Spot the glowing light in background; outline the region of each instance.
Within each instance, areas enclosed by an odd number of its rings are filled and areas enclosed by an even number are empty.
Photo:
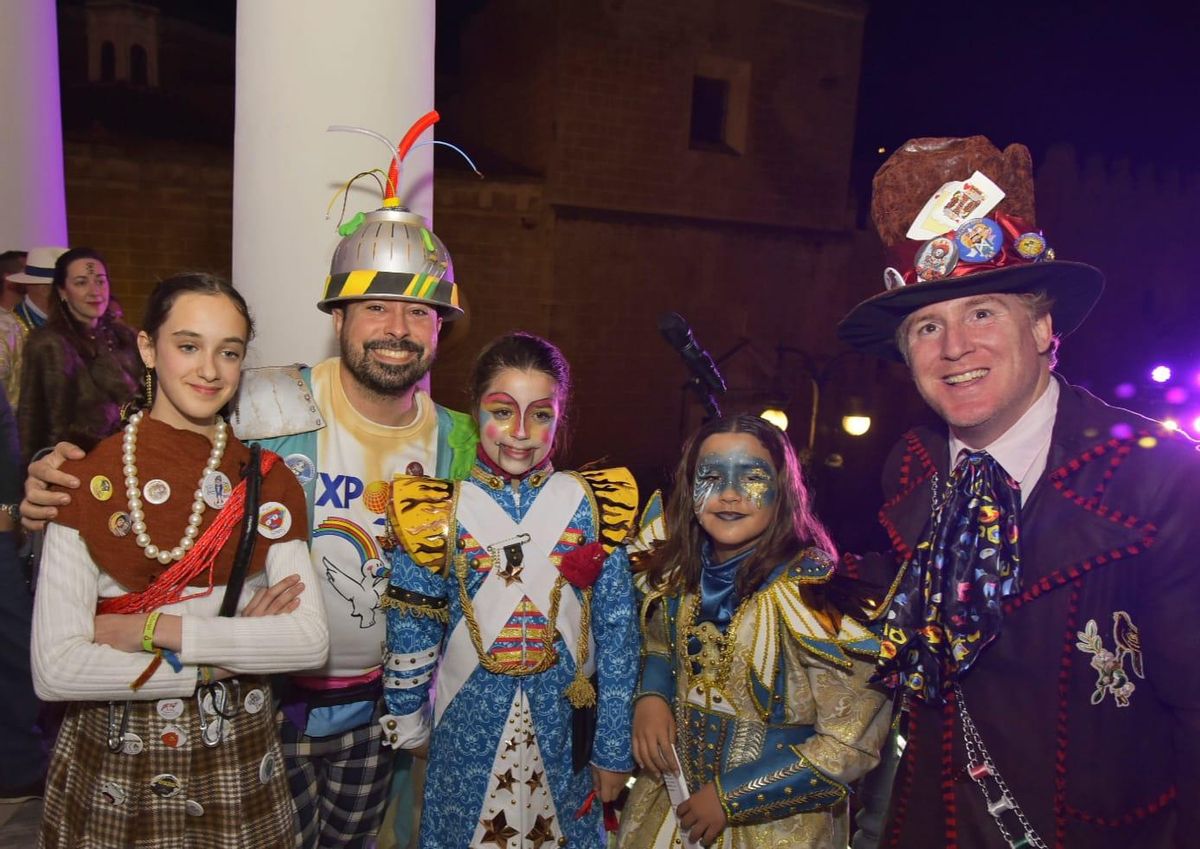
[[[777,427],[782,431],[786,431],[788,427],[788,418],[786,414],[783,410],[771,407],[762,411],[759,416]]]
[[[1136,393],[1136,387],[1131,383],[1126,382],[1118,385],[1114,388],[1114,394],[1117,398],[1124,399],[1132,398]]]
[[[1192,423],[1192,429],[1194,433],[1200,434],[1200,416],[1197,416]]]
[[[853,436],[862,436],[868,432],[872,423],[871,417],[863,415],[847,415],[842,418],[842,426],[846,433]]]
[[[1164,395],[1165,400],[1170,404],[1177,405],[1185,403],[1188,399],[1188,393],[1186,389],[1182,387],[1176,386],[1167,390]]]
[[[1121,422],[1116,424],[1111,428],[1110,432],[1113,438],[1120,439],[1128,439],[1132,437],[1134,432],[1130,424]]]
[[[1177,420],[1168,418],[1163,420],[1162,424],[1165,429],[1169,431],[1177,431],[1180,426]]]
[[[1172,371],[1170,367],[1166,365],[1158,365],[1153,368],[1150,373],[1150,378],[1157,383],[1164,383],[1170,380],[1172,376]]]
[[[1144,436],[1139,439],[1137,443],[1140,447],[1148,449],[1153,448],[1157,445],[1157,439],[1152,436]]]

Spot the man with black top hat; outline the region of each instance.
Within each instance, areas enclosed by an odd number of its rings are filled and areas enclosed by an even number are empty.
[[[839,338],[859,350],[908,363],[918,391],[947,427],[906,432],[885,465],[882,522],[892,541],[898,569],[886,576],[891,604],[881,606],[881,677],[898,692],[905,749],[879,845],[906,849],[1022,847],[1181,849],[1200,840],[1200,671],[1193,625],[1200,617],[1200,527],[1192,513],[1200,498],[1200,457],[1191,441],[1133,413],[1107,405],[1053,373],[1059,339],[1079,326],[1101,293],[1104,278],[1092,266],[1058,260],[1035,222],[1029,150],[1014,144],[1002,152],[983,138],[910,140],[887,161],[875,177],[872,216],[890,257],[885,291],[859,304],[839,325]],[[969,213],[955,198],[970,195]]]

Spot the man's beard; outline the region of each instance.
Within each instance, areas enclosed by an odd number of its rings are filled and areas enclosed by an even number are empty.
[[[341,341],[341,357],[348,370],[355,380],[366,389],[379,395],[388,396],[402,393],[410,389],[428,373],[432,364],[433,356],[426,357],[426,348],[410,340],[403,339],[395,341],[376,340],[365,343],[358,352],[351,352],[344,337]],[[376,349],[411,352],[416,356],[408,362],[392,364],[382,362],[370,356],[370,351]]]

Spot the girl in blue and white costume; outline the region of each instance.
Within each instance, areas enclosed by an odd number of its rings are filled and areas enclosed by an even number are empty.
[[[472,377],[472,406],[480,426],[479,454],[469,479],[458,483],[427,478],[396,478],[388,514],[395,545],[388,597],[388,643],[384,687],[389,714],[381,720],[388,745],[429,755],[419,844],[427,849],[488,845],[511,847],[602,847],[599,803],[615,800],[631,771],[631,704],[639,653],[634,594],[623,542],[632,527],[637,498],[634,480],[624,468],[583,473],[555,472],[549,460],[561,430],[570,383],[568,365],[557,347],[535,336],[513,332],[494,341],[479,355]]]

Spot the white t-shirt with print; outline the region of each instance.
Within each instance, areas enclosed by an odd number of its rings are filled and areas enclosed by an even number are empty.
[[[306,674],[343,677],[357,676],[379,667],[386,641],[385,615],[378,603],[388,584],[388,560],[377,538],[384,536],[389,483],[395,474],[434,474],[436,470],[437,418],[434,402],[423,392],[415,393],[416,416],[411,424],[401,427],[382,426],[364,417],[349,404],[341,383],[339,358],[331,358],[312,368],[312,389],[327,426],[318,432],[311,554],[329,620],[330,652],[326,667]]]

